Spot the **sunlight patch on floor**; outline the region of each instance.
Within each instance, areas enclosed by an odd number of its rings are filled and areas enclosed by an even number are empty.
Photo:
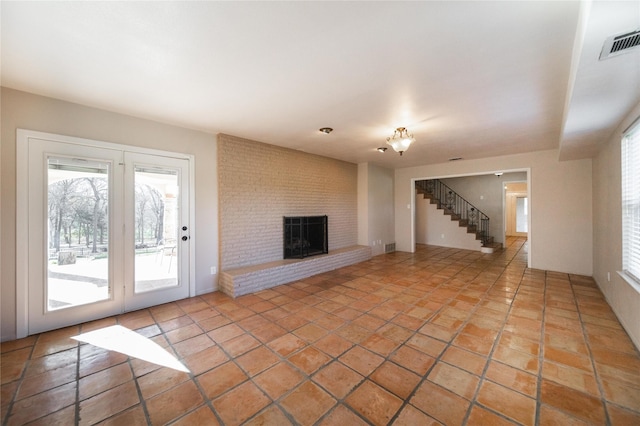
[[[72,337],[73,339],[109,350],[118,352],[126,355],[169,368],[188,373],[189,371],[185,366],[166,350],[151,340],[123,326],[115,325]]]

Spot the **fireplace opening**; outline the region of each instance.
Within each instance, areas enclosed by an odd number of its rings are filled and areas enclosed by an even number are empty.
[[[284,217],[284,259],[297,258],[303,258],[316,255],[328,253],[328,216]]]

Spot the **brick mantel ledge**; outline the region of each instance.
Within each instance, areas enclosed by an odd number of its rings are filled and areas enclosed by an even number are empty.
[[[339,249],[332,250],[327,254],[314,256],[302,259],[286,259],[257,265],[222,271],[220,275],[220,291],[232,297],[236,297],[256,292],[325,272],[368,260],[371,258],[371,248],[367,246],[356,245]]]

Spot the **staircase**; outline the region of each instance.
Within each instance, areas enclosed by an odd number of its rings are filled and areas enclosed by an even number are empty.
[[[416,181],[416,188],[418,193],[423,195],[424,199],[429,199],[431,204],[436,204],[438,209],[443,210],[445,215],[449,215],[452,221],[457,221],[460,227],[466,227],[467,233],[475,234],[476,240],[480,240],[482,244],[481,251],[484,253],[493,253],[496,249],[500,249],[503,245],[495,242],[493,237],[489,235],[489,217],[458,194],[438,179]]]

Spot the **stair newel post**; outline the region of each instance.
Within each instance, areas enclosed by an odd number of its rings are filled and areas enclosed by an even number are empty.
[[[489,218],[485,215],[483,215],[481,229],[482,227],[482,239],[483,245],[487,244],[489,240]]]

